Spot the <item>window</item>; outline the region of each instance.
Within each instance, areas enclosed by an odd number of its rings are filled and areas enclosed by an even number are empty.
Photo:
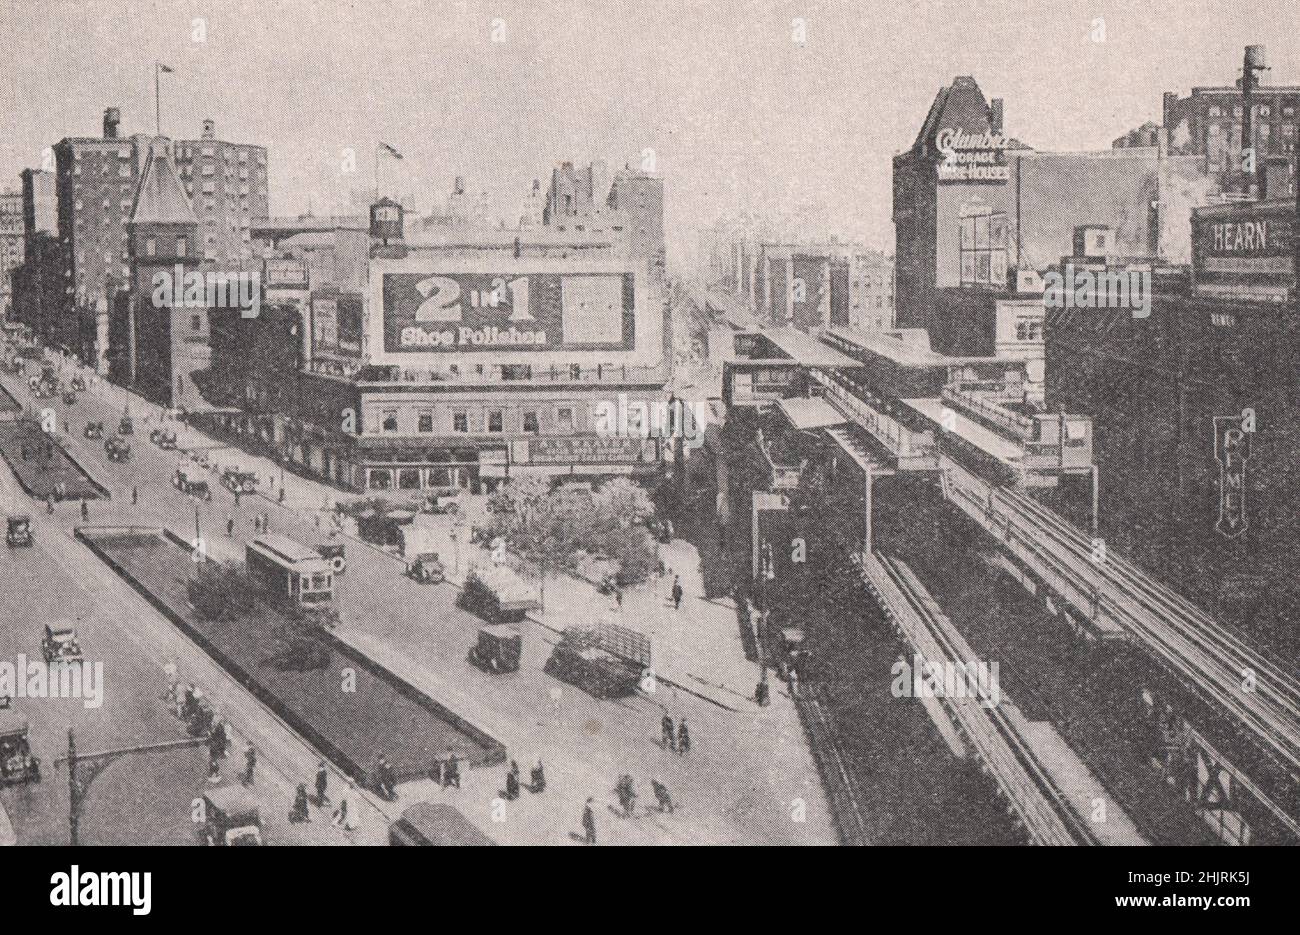
[[[467,412],[463,410],[453,411],[453,431],[459,433],[468,433],[469,431]]]
[[[156,239],[153,237],[147,237],[145,245],[145,251],[146,255],[151,257],[156,255]]]
[[[525,411],[523,414],[523,430],[525,433],[538,434],[540,430],[539,425],[538,415],[536,411]]]
[[[488,410],[487,423],[487,432],[499,433],[504,431],[504,414],[502,410],[498,409]]]
[[[190,329],[194,332],[198,332],[202,331],[201,316],[196,313],[191,315],[190,322]]]
[[[183,235],[177,237],[176,244],[176,255],[179,257],[184,257],[187,255],[188,247],[188,238]]]
[[[573,422],[574,410],[570,407],[559,407],[556,412],[556,419],[557,425],[561,430],[572,431],[574,426]]]
[[[570,379],[575,380],[579,380],[581,377],[581,366],[578,364],[570,364]]]
[[[382,426],[384,433],[393,433],[397,432],[398,426],[397,414],[396,410],[385,410],[383,413]]]
[[[1221,107],[1216,106],[1212,106],[1209,108],[1208,115],[1211,117],[1218,117],[1222,115]]]
[[[420,410],[418,414],[418,431],[422,433],[431,433],[433,430],[433,414],[431,410]]]
[[[1000,287],[1005,286],[1007,261],[1007,219],[1005,213],[988,213],[968,216],[961,218],[960,250],[961,254],[961,284]]]

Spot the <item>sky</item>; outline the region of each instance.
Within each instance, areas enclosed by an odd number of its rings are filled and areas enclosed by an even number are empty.
[[[175,69],[162,77],[162,133],[197,139],[203,118],[215,119],[219,139],[268,146],[272,214],[342,211],[352,190],[374,190],[375,141],[387,141],[406,158],[383,163],[384,193],[413,196],[423,212],[440,205],[458,175],[472,192],[488,191],[495,214],[513,221],[534,177],[545,184],[558,161],[641,166],[648,149],[665,184],[665,220],[670,262],[691,261],[700,228],[745,209],[805,231],[891,249],[891,157],[910,146],[937,91],[958,75],[973,75],[988,96],[1005,98],[1005,130],[1033,147],[1051,150],[1098,149],[1147,120],[1160,121],[1162,92],[1235,81],[1245,44],[1268,46],[1273,84],[1300,84],[1300,4],[1292,0],[974,0],[901,3],[870,0],[355,0],[0,0],[0,189],[18,187],[21,168],[40,166],[44,150],[65,136],[99,136],[104,107],[120,107],[123,134],[154,131],[154,62]]]

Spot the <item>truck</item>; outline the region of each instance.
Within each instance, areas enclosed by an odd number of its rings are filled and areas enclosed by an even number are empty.
[[[206,481],[193,476],[181,469],[177,469],[174,473],[172,480],[173,486],[184,494],[196,497],[203,500],[211,500],[211,491]]]
[[[569,627],[564,630],[545,666],[546,672],[599,698],[623,697],[632,694],[651,667],[651,646],[649,636],[616,624],[599,624],[591,628]]]
[[[462,590],[457,600],[458,606],[475,614],[490,623],[521,623],[529,610],[540,609],[540,604],[533,588],[511,569],[503,565],[472,569],[467,576]]]

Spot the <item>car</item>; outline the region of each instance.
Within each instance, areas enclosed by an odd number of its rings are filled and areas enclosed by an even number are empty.
[[[258,485],[258,478],[255,473],[243,471],[238,468],[227,468],[222,471],[221,480],[222,484],[234,493],[255,493]]]
[[[200,838],[207,846],[263,846],[263,841],[259,805],[252,793],[240,786],[226,786],[206,791],[203,795],[203,823],[200,829]]]
[[[177,445],[177,437],[174,431],[163,429],[153,429],[150,433],[150,441],[163,450],[174,450]]]
[[[80,375],[72,377],[71,384],[73,390],[81,392],[85,391],[87,387],[84,379]]]
[[[103,422],[88,422],[85,428],[84,433],[85,438],[90,439],[102,439],[104,426]]]
[[[76,392],[69,390],[63,393],[62,399],[65,404],[70,406],[76,403],[78,398]]]
[[[8,546],[12,548],[23,547],[30,547],[35,543],[31,529],[31,520],[29,516],[23,515],[12,515],[7,518],[6,541]]]
[[[416,581],[422,583],[441,584],[445,578],[445,567],[440,560],[438,553],[429,552],[418,554],[410,563],[406,572]]]
[[[31,753],[29,739],[29,723],[27,718],[5,707],[0,713],[0,785],[40,781],[40,760]]]
[[[110,438],[104,441],[104,448],[110,460],[116,462],[124,462],[130,459],[130,445],[118,438]]]
[[[184,494],[206,500],[211,500],[211,493],[208,483],[204,480],[192,477],[184,471],[177,469],[173,475],[171,484]]]
[[[487,672],[494,674],[513,672],[519,669],[522,652],[522,635],[516,627],[508,624],[488,624],[478,629],[477,640],[468,655],[470,663]]]
[[[123,416],[119,422],[118,435],[133,435],[133,419],[129,416]]]
[[[44,637],[41,644],[42,654],[47,664],[62,663],[80,663],[83,659],[75,628],[65,624],[46,624]]]

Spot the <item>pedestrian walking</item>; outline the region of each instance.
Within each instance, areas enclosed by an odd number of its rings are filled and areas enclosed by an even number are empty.
[[[635,809],[636,796],[633,779],[629,774],[623,774],[619,778],[615,788],[615,792],[623,812],[624,817],[631,817]]]
[[[88,521],[89,515],[87,502],[85,498],[82,498],[80,506],[80,514],[83,521]]]
[[[257,757],[255,747],[249,742],[245,752],[245,770],[241,781],[244,786],[252,786],[254,783],[254,775]]]
[[[674,723],[671,717],[665,712],[661,720],[661,736],[662,744],[666,749],[675,750],[676,746],[675,741],[675,736]]]
[[[260,534],[262,530],[261,523],[261,516],[260,512],[255,514],[253,518],[253,522],[254,528],[256,533]]]
[[[671,813],[674,811],[674,805],[670,795],[665,785],[657,779],[652,779],[651,784],[658,806],[659,811]]]
[[[506,800],[511,801],[518,798],[520,789],[519,776],[519,768],[517,762],[512,760],[506,776],[506,787],[504,796]]]
[[[315,781],[315,785],[316,799],[315,804],[319,807],[324,807],[331,802],[327,794],[328,773],[324,761],[320,761],[316,772]]]
[[[261,514],[262,518],[262,532],[264,533],[268,532],[269,522],[269,514],[265,511]]]
[[[395,773],[383,754],[379,754],[376,772],[376,781],[380,794],[390,801],[396,799],[395,780]]]
[[[210,748],[208,783],[214,785],[218,784],[221,782],[219,757]]]
[[[289,823],[301,823],[310,821],[307,792],[305,783],[299,783],[295,793],[295,798],[288,817]]]
[[[442,784],[444,788],[453,787],[460,788],[460,776],[458,762],[453,749],[450,745],[447,750],[447,757],[442,766]]]
[[[546,783],[542,761],[539,759],[531,771],[529,789],[530,793],[542,793],[545,789]]]
[[[53,499],[51,495],[47,495],[46,501],[47,509],[47,514],[52,515],[54,514],[55,510],[54,511]]]
[[[671,595],[675,611],[681,608],[680,607],[684,592],[680,580],[680,576],[674,576],[674,580],[671,591]]]
[[[138,488],[133,485],[131,493],[131,497],[132,505],[138,505]]]
[[[227,518],[226,529],[227,538],[233,538],[233,532],[235,521],[232,514]]]
[[[234,493],[234,504],[237,509],[240,505],[241,493],[237,489]]]
[[[770,701],[770,692],[765,669],[756,687],[754,697],[755,702],[761,707],[765,707],[769,705]]]
[[[285,489],[282,484],[278,491],[278,503],[283,504],[285,501]]]
[[[684,755],[689,752],[691,743],[690,735],[684,718],[680,723],[678,728],[677,745],[677,753]]]
[[[209,736],[209,742],[210,750],[217,758],[222,759],[227,755],[229,740],[227,729],[224,721],[219,718],[215,718],[213,727]]]
[[[596,828],[594,814],[592,807],[594,799],[590,797],[585,800],[582,816],[582,824],[584,831],[584,842],[588,845],[594,845],[597,843],[596,836]]]

